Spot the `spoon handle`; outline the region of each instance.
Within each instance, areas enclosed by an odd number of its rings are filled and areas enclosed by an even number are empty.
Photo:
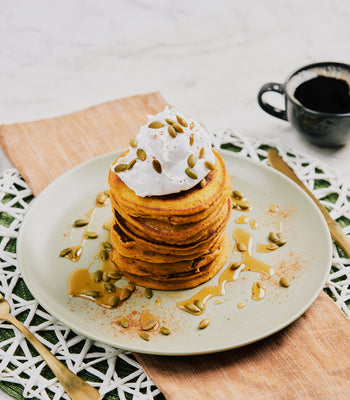
[[[73,373],[58,360],[25,326],[12,315],[7,315],[6,320],[14,325],[27,339],[35,348],[46,363],[55,375],[68,395],[70,396],[71,400],[100,400],[100,395],[98,391]]]

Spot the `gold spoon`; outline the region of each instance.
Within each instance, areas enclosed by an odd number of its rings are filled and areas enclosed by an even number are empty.
[[[98,391],[73,373],[56,358],[51,353],[26,327],[13,316],[10,313],[10,305],[0,293],[0,319],[7,321],[14,325],[27,339],[35,348],[55,375],[68,395],[70,396],[71,400],[100,400],[100,395]]]

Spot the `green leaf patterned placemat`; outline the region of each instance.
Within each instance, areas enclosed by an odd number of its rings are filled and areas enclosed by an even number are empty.
[[[33,197],[28,187],[16,170],[8,170],[0,180],[0,290],[9,301],[13,315],[30,328],[51,351],[74,372],[97,388],[105,400],[125,399],[164,400],[165,398],[150,380],[130,352],[104,345],[76,334],[57,321],[42,308],[33,297],[21,277],[17,267],[16,250],[16,240],[21,223]],[[349,204],[350,192],[347,182],[315,160],[279,145],[270,140],[250,139],[225,131],[215,136],[216,146],[224,142],[221,147],[235,152],[244,157],[250,157],[266,164],[266,152],[268,148],[275,147],[300,178],[331,213],[332,217],[340,223],[346,233],[350,233],[350,208]],[[0,389],[19,400],[31,398],[40,400],[53,399],[69,399],[52,373],[41,358],[16,329],[6,322],[1,322],[0,327]],[[324,290],[349,317],[350,315],[350,261],[342,250],[334,244],[332,268]]]

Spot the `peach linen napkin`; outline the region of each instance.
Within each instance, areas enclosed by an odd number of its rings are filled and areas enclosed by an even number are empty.
[[[268,338],[239,349],[208,355],[181,357],[171,357],[137,354],[135,355],[147,373],[168,400],[200,400],[211,399],[215,400],[250,399],[258,400],[285,399],[334,399],[338,400],[350,398],[350,321],[326,294],[322,293],[309,310],[290,326]],[[36,195],[54,179],[74,166],[91,158],[127,147],[130,139],[136,135],[140,126],[147,121],[146,115],[157,113],[163,109],[166,103],[159,93],[151,93],[114,101],[63,116],[39,121],[0,126],[0,145]]]

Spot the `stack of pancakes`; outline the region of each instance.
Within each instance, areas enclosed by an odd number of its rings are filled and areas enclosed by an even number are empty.
[[[231,185],[231,179],[227,173],[223,159],[219,154],[215,152],[215,168],[204,178],[207,184],[203,187],[199,184],[188,190],[173,194],[161,196],[140,197],[127,187],[114,171],[110,169],[109,178],[111,205],[114,213],[114,222],[111,234],[113,248],[112,259],[121,273],[128,279],[139,285],[155,289],[175,290],[194,287],[210,279],[223,265],[227,259],[230,247],[230,241],[224,229],[231,213],[231,203],[230,199]]]

